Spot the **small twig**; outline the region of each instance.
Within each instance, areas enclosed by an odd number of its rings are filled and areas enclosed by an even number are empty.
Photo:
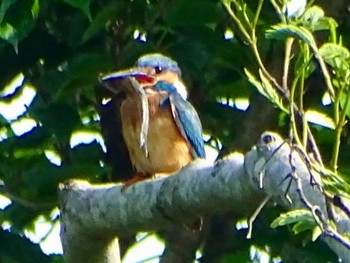
[[[288,90],[288,77],[290,62],[291,54],[291,50],[294,40],[294,38],[288,37],[285,44],[285,52],[284,63],[284,67],[282,79],[282,87],[284,90]]]
[[[250,218],[249,217],[248,224],[248,232],[246,237],[247,239],[251,239],[252,235],[252,232],[253,224],[255,220],[263,208],[269,200],[270,198],[270,196],[266,196],[260,204],[256,209]]]
[[[270,1],[270,2],[275,9],[277,13],[279,16],[280,20],[284,22],[285,24],[286,20],[284,16],[283,12],[276,2],[277,1],[271,0]]]
[[[298,108],[298,112],[295,111],[296,105],[294,102],[294,98],[296,89],[296,86],[300,77],[296,76],[293,81],[291,88],[290,95],[290,99],[289,103],[290,109],[290,140],[292,143],[293,139],[300,145],[303,145],[301,140],[300,140],[298,131],[296,123],[296,116],[295,118],[296,113],[300,113],[300,118],[304,118],[302,113]]]
[[[337,241],[339,242],[349,249],[350,249],[350,242],[349,240],[345,238],[334,229],[329,226],[329,224],[327,224],[328,228],[326,229],[325,234],[333,238]]]
[[[346,214],[350,219],[350,208],[346,206],[344,202],[341,197],[342,196],[336,195],[332,198],[332,203],[346,213]]]
[[[7,190],[5,186],[0,186],[0,193],[5,196],[9,198],[10,200],[18,203],[23,206],[34,210],[38,210],[47,209],[51,208],[57,204],[53,203],[37,203],[27,200],[24,199],[11,193]]]
[[[252,50],[255,57],[262,72],[267,79],[283,94],[284,92],[282,88],[279,84],[274,77],[272,77],[265,67],[260,56],[259,52],[257,48],[257,39],[255,33],[255,27],[251,27],[251,34],[248,33],[248,32],[236,15],[231,8],[230,4],[228,3],[224,3],[224,5],[227,11],[233,20],[235,24],[241,32],[244,37],[244,41],[246,41],[249,45]],[[260,13],[259,9],[258,12],[255,17],[254,19],[253,26],[256,22],[257,23]],[[261,0],[259,2],[258,8],[261,8],[263,1]]]
[[[245,28],[236,15],[231,8],[230,4],[224,2],[223,4],[225,7],[227,11],[243,35],[245,39],[245,41],[250,44],[251,46],[252,42],[251,38],[249,34]]]
[[[331,161],[331,166],[333,170],[333,172],[336,172],[337,171],[337,167],[339,155],[339,151],[341,140],[341,136],[344,124],[345,124],[346,120],[346,111],[349,105],[350,101],[350,94],[348,93],[346,97],[346,99],[343,111],[341,113],[338,124],[337,122],[336,125],[336,136],[333,148],[333,155]],[[334,106],[337,107],[337,106],[338,105]]]
[[[304,62],[301,68],[301,72],[299,78],[300,79],[299,84],[300,82],[299,99],[298,106],[301,112],[304,112],[303,105],[304,107],[304,103],[303,101],[304,97],[305,73],[307,67],[309,66],[311,58],[310,53],[309,47],[307,44],[303,43],[302,45],[301,43],[301,49],[303,53],[304,58]],[[302,139],[303,147],[306,148],[307,146],[307,141],[308,135],[307,133],[308,123],[304,115],[303,114],[302,119]]]
[[[252,26],[252,32],[251,36],[255,36],[255,31],[259,18],[263,4],[264,0],[259,0],[257,8],[255,12],[255,15]]]
[[[280,187],[289,177],[290,179],[287,186],[285,191],[284,196],[289,203],[291,204],[293,203],[289,195],[288,194],[289,191],[292,183],[293,182],[293,178],[292,178],[291,174],[289,174],[283,178],[279,184]]]
[[[298,177],[295,171],[296,171],[294,164],[292,163],[292,159],[290,156],[290,163],[292,171],[291,176],[295,181],[297,186],[296,190],[300,196],[300,199],[303,204],[309,209],[312,214],[315,221],[322,231],[322,233],[332,238],[341,243],[345,246],[350,249],[350,241],[337,232],[337,230],[333,229],[328,223],[326,218],[323,213],[318,206],[314,206],[307,198],[303,190],[302,182],[301,178]],[[292,155],[292,152],[289,154]]]
[[[312,172],[313,169],[310,158],[308,156],[304,150],[304,149],[297,145],[293,145],[292,144],[291,149],[296,151],[299,155],[305,164],[308,170],[308,172],[310,176],[310,185],[315,186],[313,185],[317,185],[319,187],[320,191],[323,191],[322,187],[318,181],[315,178]]]
[[[327,89],[331,97],[332,98],[334,99],[335,98],[335,94],[333,86],[329,72],[325,63],[323,59],[318,53],[318,51],[316,47],[312,47],[311,45],[312,50],[313,49],[315,56],[319,63],[323,76],[324,77]]]
[[[307,132],[308,140],[311,145],[310,144],[311,149],[309,150],[311,150],[316,161],[323,167],[323,163],[321,155],[317,146],[316,142],[309,126],[307,126]]]
[[[263,170],[262,169],[259,173],[259,188],[262,189],[263,187],[263,182],[264,176],[265,174]]]

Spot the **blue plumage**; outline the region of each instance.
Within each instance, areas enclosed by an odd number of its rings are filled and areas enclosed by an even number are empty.
[[[171,84],[167,83],[163,81],[158,81],[154,87],[155,90],[160,91],[165,91],[169,93],[170,94],[176,94],[177,92],[177,90],[175,86]]]
[[[141,67],[151,67],[155,68],[158,67],[164,70],[169,70],[174,72],[178,74],[179,77],[181,77],[181,71],[176,61],[175,61],[170,58],[158,53],[151,53],[153,54],[148,54],[141,57],[137,60],[136,65],[136,66]]]
[[[159,91],[165,91],[169,93],[169,99],[164,101],[160,106],[166,106],[170,101],[170,106],[172,110],[173,116],[178,127],[181,133],[184,137],[191,145],[194,151],[194,157],[205,158],[204,142],[202,136],[202,128],[200,120],[197,113],[191,104],[178,94],[175,86],[166,82],[160,81],[155,85],[155,89]]]

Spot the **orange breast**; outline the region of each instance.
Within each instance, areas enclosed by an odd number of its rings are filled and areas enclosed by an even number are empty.
[[[131,98],[126,98],[121,107],[122,129],[124,139],[128,148],[131,160],[137,172],[146,173],[152,175],[158,173],[172,173],[177,171],[190,162],[193,158],[191,154],[191,148],[188,142],[182,136],[173,118],[170,107],[159,107],[160,96],[157,92],[147,95],[148,97],[150,115],[147,141],[148,149],[148,156],[146,156],[144,151],[140,147],[141,112],[141,107],[140,103]]]

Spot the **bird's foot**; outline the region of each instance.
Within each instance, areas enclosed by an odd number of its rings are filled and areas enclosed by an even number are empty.
[[[127,181],[123,182],[122,190],[124,190],[128,188],[130,186],[136,183],[147,179],[150,178],[150,175],[143,173],[137,173],[133,178]]]

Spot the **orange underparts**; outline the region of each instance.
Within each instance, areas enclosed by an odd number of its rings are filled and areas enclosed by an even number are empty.
[[[122,189],[124,190],[130,186],[138,182],[140,182],[149,178],[150,178],[150,175],[143,173],[137,173],[133,178],[125,182],[123,182],[123,186]]]

